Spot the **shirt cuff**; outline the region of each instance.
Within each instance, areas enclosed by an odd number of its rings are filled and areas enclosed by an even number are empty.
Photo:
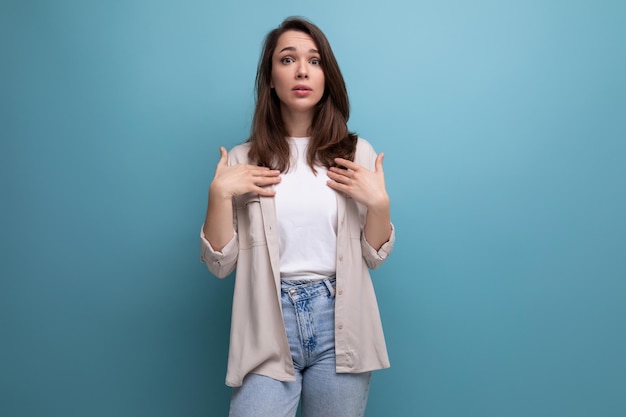
[[[373,259],[381,261],[385,260],[391,252],[395,242],[395,228],[392,222],[390,227],[392,228],[390,236],[387,242],[384,243],[378,251],[371,246],[363,236],[362,243],[362,249],[365,255]]]
[[[200,232],[201,250],[201,262],[208,264],[215,264],[222,265],[234,262],[237,256],[237,232],[234,231],[232,239],[219,251],[214,250],[204,234],[202,227]]]

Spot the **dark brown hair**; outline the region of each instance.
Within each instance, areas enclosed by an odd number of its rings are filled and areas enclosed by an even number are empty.
[[[316,106],[310,129],[310,139],[307,156],[307,162],[315,172],[314,164],[320,165],[328,168],[335,165],[334,158],[338,157],[353,160],[358,136],[348,130],[347,123],[349,116],[349,101],[346,86],[338,65],[327,38],[317,26],[302,18],[290,16],[266,36],[256,75],[256,105],[251,129],[249,159],[255,163],[285,172],[289,169],[290,152],[287,140],[288,133],[283,122],[280,107],[280,101],[274,90],[270,88],[272,69],[272,57],[280,36],[287,31],[292,30],[302,32],[310,36],[316,45],[320,55],[320,63],[325,79],[325,89],[322,97]]]

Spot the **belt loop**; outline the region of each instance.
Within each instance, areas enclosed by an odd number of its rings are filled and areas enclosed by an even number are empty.
[[[335,296],[335,289],[329,279],[324,279],[323,281],[327,288],[329,292],[330,296],[330,298],[334,298]]]

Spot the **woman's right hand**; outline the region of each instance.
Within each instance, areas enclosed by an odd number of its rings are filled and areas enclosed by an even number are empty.
[[[220,147],[220,158],[217,164],[213,180],[210,186],[210,195],[215,198],[222,199],[232,199],[232,197],[250,192],[254,192],[261,196],[273,196],[276,191],[267,187],[279,183],[281,179],[279,170],[272,170],[266,167],[261,167],[248,164],[239,164],[228,166],[228,155],[227,151],[224,147]]]
[[[217,164],[214,177],[210,185],[207,212],[203,229],[204,236],[215,251],[221,251],[234,236],[233,221],[233,206],[232,201],[233,197],[250,192],[256,193],[261,196],[273,196],[276,192],[268,186],[281,182],[280,171],[247,164],[228,165],[228,153],[224,147],[220,147],[220,158]]]

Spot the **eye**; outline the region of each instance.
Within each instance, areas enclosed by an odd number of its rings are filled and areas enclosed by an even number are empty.
[[[320,65],[320,59],[318,58],[312,58],[310,61],[311,64],[314,65]]]
[[[293,63],[294,61],[294,59],[290,57],[283,57],[281,60],[282,63],[285,64]]]

